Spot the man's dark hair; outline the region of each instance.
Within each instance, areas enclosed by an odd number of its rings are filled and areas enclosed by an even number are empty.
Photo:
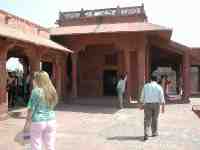
[[[155,75],[151,75],[151,81],[157,81],[157,77]]]
[[[125,77],[125,75],[124,74],[120,74],[119,78],[120,76],[120,79],[124,79]]]
[[[164,77],[166,79],[168,79],[168,75],[165,74]]]

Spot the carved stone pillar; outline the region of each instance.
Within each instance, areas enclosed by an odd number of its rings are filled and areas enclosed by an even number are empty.
[[[68,79],[69,81],[67,74],[68,76],[67,71],[67,59],[68,55],[66,55],[62,60],[62,94],[65,101],[66,101],[67,95],[68,94],[67,91],[68,93],[67,89],[67,85]]]
[[[0,120],[5,119],[7,117],[8,105],[7,90],[6,91],[7,81],[7,74],[6,69],[7,53],[8,49],[7,45],[0,45],[0,74],[1,72],[0,79]]]
[[[72,53],[72,97],[75,98],[79,95],[76,93],[78,93],[77,88],[77,62],[78,56],[75,52],[73,55]]]
[[[7,62],[6,58],[3,58],[0,52],[0,73],[1,71],[0,80],[0,103],[4,103],[7,102],[6,97],[6,86],[7,82],[6,84],[7,79],[6,66],[6,60]]]
[[[56,67],[55,70],[55,80],[56,84],[55,82],[56,86],[55,84],[57,92],[59,97],[59,99],[63,100],[62,87],[62,81],[63,83],[62,78],[62,69],[63,67],[62,62],[62,58],[60,56],[56,56],[55,67]]]
[[[124,50],[124,54],[125,66],[125,70],[128,78],[127,79],[127,95],[128,101],[130,99],[131,95],[131,71],[130,56],[130,51]]]
[[[31,52],[28,54],[30,67],[30,72],[33,73],[37,71],[40,71],[41,67],[40,69],[41,56],[42,58],[41,52],[40,54],[37,48],[37,47],[33,48],[31,48]]]
[[[198,66],[198,92],[200,92],[200,66]]]
[[[190,92],[191,89],[190,84],[190,57],[189,52],[186,52],[183,57],[183,97],[185,100],[189,100]]]
[[[145,37],[143,36],[145,35],[139,35],[137,45],[137,59],[138,75],[138,96],[137,96],[139,99],[141,92],[141,91],[145,83],[146,79],[146,72],[147,74],[146,69],[146,46],[147,42]]]

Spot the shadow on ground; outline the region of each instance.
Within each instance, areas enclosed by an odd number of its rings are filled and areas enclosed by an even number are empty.
[[[106,139],[108,140],[112,140],[125,141],[131,140],[144,141],[143,139],[145,138],[142,136],[116,136],[114,137],[110,137]]]
[[[71,104],[67,104],[63,103],[58,105],[57,104],[56,111],[75,112],[90,113],[95,113],[93,114],[98,113],[109,114],[113,114],[117,112],[118,110],[119,112],[119,109],[114,107],[99,106],[89,105],[85,105]]]
[[[27,114],[27,108],[24,106],[17,106],[13,108],[9,108],[8,115],[8,117],[11,117],[17,119],[25,119]]]
[[[192,106],[192,110],[200,119],[200,105],[194,105]]]
[[[88,100],[85,104],[83,99],[82,102],[83,103],[68,103],[62,102],[57,105],[56,110],[57,111],[79,112],[86,113],[98,113],[109,114],[113,114],[120,110],[117,106],[117,104],[116,102],[111,105],[111,104],[106,105],[106,103],[94,103],[101,99],[92,99],[94,100],[91,104]],[[166,103],[167,105],[176,104],[186,104],[191,102],[188,100],[182,100],[176,99],[178,100],[167,100]],[[135,103],[125,104],[124,105],[125,108],[136,108],[136,110],[139,106],[139,105],[136,101]],[[106,100],[104,99],[103,99],[104,101]]]
[[[8,116],[16,119],[26,119],[26,116],[21,116],[21,113],[20,115],[16,114],[11,114]]]
[[[166,104],[168,105],[175,104],[187,104],[191,102],[188,100],[166,100]]]

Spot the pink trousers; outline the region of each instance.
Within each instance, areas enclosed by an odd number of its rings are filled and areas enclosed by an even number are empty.
[[[55,150],[55,142],[56,126],[56,121],[54,120],[50,120],[52,121],[42,122],[33,122],[31,126],[31,150],[41,150],[42,146],[43,144],[45,148],[47,150]]]

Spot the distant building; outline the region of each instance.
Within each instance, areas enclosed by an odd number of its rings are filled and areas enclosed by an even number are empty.
[[[182,86],[183,92],[183,99],[188,99],[191,94],[198,94],[200,90],[200,49],[196,48],[194,49],[173,41],[170,39],[172,34],[172,29],[148,22],[148,19],[142,4],[142,6],[91,10],[85,10],[70,12],[60,12],[58,21],[56,21],[59,27],[55,28],[47,29],[29,21],[1,10],[0,11],[0,69],[1,73],[0,80],[0,118],[4,117],[8,109],[6,95],[6,61],[11,57],[18,57],[23,65],[25,74],[31,73],[42,69],[48,72],[58,92],[61,99],[68,101],[70,97],[91,97],[114,96],[117,94],[115,89],[117,80],[120,74],[127,74],[128,78],[126,94],[127,98],[132,97],[138,99],[142,86],[148,81],[151,74],[156,71],[160,75],[164,73],[170,73],[173,85],[172,92],[177,93],[179,86]],[[169,68],[170,72],[166,72],[165,68]],[[127,105],[130,102],[126,101]]]
[[[148,81],[151,74],[160,68],[168,68],[171,72],[164,71],[157,75],[159,76],[166,73],[173,82],[170,88],[171,93],[175,94],[179,92],[179,86],[182,86],[184,99],[187,99],[192,92],[190,86],[192,86],[190,76],[190,66],[195,65],[199,65],[199,61],[195,61],[191,60],[191,53],[194,51],[189,47],[185,46],[170,39],[172,34],[172,29],[158,25],[153,24],[149,22],[143,6],[119,8],[121,7],[106,9],[88,10],[84,10],[72,12],[60,12],[57,22],[59,27],[50,29],[50,32],[52,39],[63,45],[68,47],[74,51],[74,54],[68,56],[68,68],[73,70],[67,75],[70,76],[72,95],[76,97],[111,96],[116,95],[115,88],[116,84],[115,80],[121,74],[128,73],[127,98],[132,97],[137,99],[139,97],[140,91],[145,82]],[[180,79],[184,83],[180,84]],[[196,53],[200,53],[198,49]]]

